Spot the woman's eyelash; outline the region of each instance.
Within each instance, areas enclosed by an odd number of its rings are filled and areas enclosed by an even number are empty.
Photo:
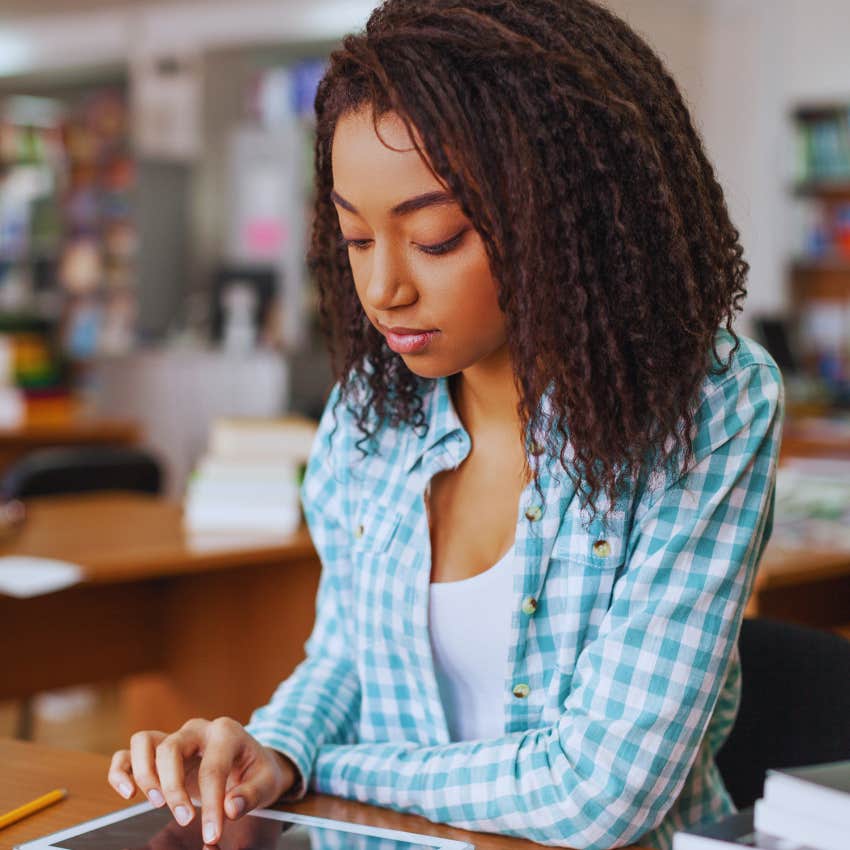
[[[370,240],[347,239],[341,236],[339,239],[339,245],[345,248],[352,247],[356,249],[364,249]]]
[[[429,246],[419,246],[420,250],[428,254],[434,255],[438,255],[447,253],[457,246],[466,232],[465,228],[453,237],[446,241],[437,245]]]
[[[421,251],[427,254],[434,255],[441,255],[447,253],[457,246],[467,230],[464,229],[450,239],[436,245],[427,246],[423,245],[418,246]],[[356,250],[365,250],[371,240],[367,239],[347,239],[341,236],[338,243],[343,247],[348,248],[350,247]]]

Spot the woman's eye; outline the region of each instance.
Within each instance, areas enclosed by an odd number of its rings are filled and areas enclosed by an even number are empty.
[[[340,244],[344,247],[348,248],[352,247],[358,250],[363,250],[367,247],[371,240],[367,239],[348,239],[344,237],[340,237]]]
[[[430,245],[417,245],[417,248],[424,253],[431,255],[440,255],[448,253],[456,247],[460,242],[467,230],[468,229],[464,229],[450,239],[438,244]],[[356,250],[364,250],[368,248],[373,240],[369,239],[349,239],[344,237],[340,237],[340,245],[346,248],[353,248]]]
[[[420,250],[427,254],[434,255],[439,255],[447,253],[457,246],[466,232],[465,228],[447,241],[434,245],[418,245]]]

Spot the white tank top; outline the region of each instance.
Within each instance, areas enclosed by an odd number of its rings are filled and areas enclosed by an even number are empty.
[[[510,647],[513,594],[513,571],[514,553],[512,547],[497,563],[485,571],[468,579],[430,584],[429,611],[430,636],[436,677],[452,741],[501,737],[504,733],[504,693],[508,655]]]

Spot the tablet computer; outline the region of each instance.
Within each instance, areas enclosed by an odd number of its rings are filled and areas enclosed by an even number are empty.
[[[235,821],[226,820],[217,847],[224,850],[473,850],[473,845],[466,842],[373,827],[267,809],[258,809]],[[201,833],[200,817],[196,816],[187,827],[179,827],[168,807],[156,808],[146,802],[17,846],[15,850],[202,850],[205,846]]]

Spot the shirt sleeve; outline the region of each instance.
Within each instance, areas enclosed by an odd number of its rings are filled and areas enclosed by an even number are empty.
[[[304,795],[318,747],[325,742],[355,739],[353,733],[360,700],[359,680],[351,650],[352,642],[346,625],[349,619],[345,613],[351,610],[349,545],[350,533],[345,524],[346,508],[345,480],[336,468],[345,466],[337,461],[341,443],[341,426],[334,423],[333,406],[340,392],[337,384],[332,391],[322,416],[309,458],[301,491],[305,518],[322,564],[322,571],[317,595],[314,627],[305,645],[306,658],[276,690],[268,704],[254,711],[246,728],[257,740],[289,757],[298,769],[301,780],[284,799],[298,799]]]
[[[697,757],[726,674],[759,558],[768,537],[783,408],[783,387],[775,364],[750,362],[705,392],[697,410],[693,461],[689,469],[639,497],[624,567],[598,634],[579,654],[570,691],[557,724],[496,739],[424,747],[403,742],[320,746],[312,782],[317,790],[424,815],[429,819],[471,829],[518,835],[544,844],[585,848],[602,848],[630,843],[658,826],[677,797]]]

